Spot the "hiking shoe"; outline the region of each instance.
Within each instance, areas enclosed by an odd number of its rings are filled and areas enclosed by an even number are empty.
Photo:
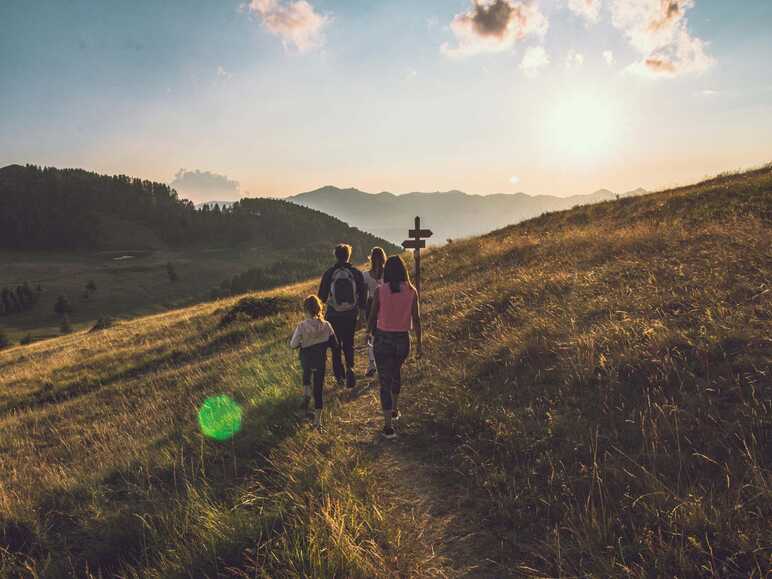
[[[347,372],[346,377],[346,386],[349,388],[354,388],[356,384],[356,377],[353,370],[349,369]]]
[[[392,413],[392,420],[398,420],[401,418],[401,414],[399,410],[394,410]]]
[[[376,373],[376,368],[372,368],[368,369],[365,375],[368,379],[369,378],[373,377]]]
[[[397,437],[397,435],[393,427],[384,427],[382,434],[386,439],[393,439]]]

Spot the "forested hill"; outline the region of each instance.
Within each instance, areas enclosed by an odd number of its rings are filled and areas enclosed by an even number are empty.
[[[43,168],[32,165],[11,165],[0,169],[0,248],[21,250],[62,249],[150,249],[215,245],[220,246],[256,245],[280,249],[317,247],[325,252],[338,241],[348,241],[361,257],[372,245],[382,245],[389,251],[397,251],[395,246],[322,213],[282,201],[270,199],[244,199],[226,208],[205,206],[198,209],[188,200],[180,199],[175,191],[165,184],[124,176],[106,176],[78,169]]]

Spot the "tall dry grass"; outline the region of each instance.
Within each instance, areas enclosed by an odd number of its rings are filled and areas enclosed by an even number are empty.
[[[299,314],[294,305],[313,285],[304,283],[269,294],[281,298],[281,311],[258,320],[220,324],[227,300],[0,352],[0,574],[10,577],[249,577],[290,576],[339,577],[476,575],[489,576],[763,576],[770,567],[770,304],[772,172],[767,168],[677,190],[557,213],[430,252],[425,261],[426,359],[407,376],[403,420],[402,472],[391,478],[379,445],[361,434],[365,414],[377,404],[331,398],[328,431],[319,436],[298,419],[298,370],[285,342]],[[194,416],[207,395],[229,393],[244,409],[243,431],[225,444],[207,440],[199,433]],[[431,533],[431,515],[454,518],[453,538]],[[412,499],[433,503],[426,513],[408,504]],[[416,477],[399,480],[411,468]]]
[[[3,576],[58,577],[295,576],[372,576],[382,558],[380,547],[372,541],[373,530],[383,527],[368,488],[330,461],[319,460],[312,442],[320,437],[304,426],[297,413],[299,395],[297,363],[286,347],[292,324],[298,320],[300,298],[311,289],[301,284],[270,294],[283,299],[281,311],[264,319],[221,325],[220,319],[235,300],[227,300],[121,324],[103,332],[77,334],[0,353],[0,427],[3,449],[0,459],[0,571]],[[241,433],[222,444],[205,438],[199,433],[195,415],[207,396],[223,393],[231,395],[245,410]]]
[[[464,473],[458,489],[479,516],[478,523],[499,540],[490,544],[493,574],[547,576],[765,576],[770,567],[772,496],[770,492],[771,361],[770,307],[772,171],[768,168],[749,174],[726,176],[694,187],[549,215],[432,253],[426,264],[425,305],[430,324],[428,348],[431,355],[419,381],[423,434],[441,431],[457,468]]]

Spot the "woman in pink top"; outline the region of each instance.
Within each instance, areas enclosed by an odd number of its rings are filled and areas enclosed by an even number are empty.
[[[368,328],[371,334],[374,334],[374,353],[380,381],[380,398],[385,420],[383,435],[387,438],[395,438],[396,434],[393,427],[393,420],[399,419],[398,400],[401,388],[401,368],[410,351],[410,339],[409,332],[412,326],[416,335],[416,354],[421,357],[421,326],[419,301],[416,290],[410,282],[405,264],[400,256],[391,256],[385,263],[383,281],[375,294],[370,312]]]

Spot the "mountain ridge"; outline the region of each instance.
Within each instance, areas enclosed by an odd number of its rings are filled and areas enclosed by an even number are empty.
[[[15,165],[0,167],[0,248],[16,250],[62,248],[77,250],[136,248],[141,249],[160,249],[217,244],[232,246],[252,244],[285,249],[294,242],[328,245],[324,234],[339,241],[349,237],[362,256],[372,246],[386,241],[347,224],[334,216],[279,199],[247,198],[227,205],[219,204],[219,211],[213,211],[215,202],[195,206],[190,200],[180,198],[175,190],[166,184],[122,175],[104,175],[81,169]]]
[[[646,190],[639,188],[618,195],[607,189],[600,189],[592,193],[560,197],[545,194],[531,195],[521,192],[514,193],[472,194],[457,190],[395,194],[390,192],[369,193],[353,187],[343,188],[332,185],[326,185],[314,190],[287,197],[289,202],[323,211],[357,227],[370,231],[395,243],[399,243],[404,237],[406,228],[417,214],[436,235],[429,242],[441,243],[448,239],[462,238],[481,234],[552,211],[568,209],[574,206],[646,194]]]

